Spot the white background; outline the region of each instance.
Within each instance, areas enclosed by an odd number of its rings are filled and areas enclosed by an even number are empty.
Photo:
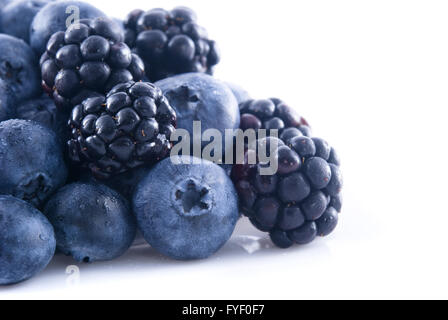
[[[219,254],[206,261],[183,263],[167,260],[145,246],[133,250],[117,261],[80,266],[80,283],[70,280],[65,273],[67,266],[73,264],[71,258],[59,257],[39,276],[21,285],[0,289],[0,298],[137,298],[160,299],[222,299],[407,298],[447,298],[448,272],[447,144],[448,72],[448,3],[444,1],[381,0],[371,1],[267,1],[217,0],[175,1],[113,1],[91,0],[96,5],[111,15],[122,18],[133,8],[170,7],[181,4],[189,5],[198,12],[200,22],[218,42],[222,50],[223,59],[216,72],[217,77],[243,85],[255,98],[280,97],[299,110],[313,125],[314,133],[325,138],[338,149],[342,157],[345,176],[345,205],[339,228],[333,235],[307,246],[284,251],[273,248],[264,235],[257,232],[245,222],[241,222],[234,237]]]

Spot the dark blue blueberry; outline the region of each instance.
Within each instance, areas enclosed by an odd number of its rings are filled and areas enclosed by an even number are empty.
[[[176,165],[172,163],[171,159],[167,159],[155,166],[147,176],[141,181],[136,191],[133,204],[139,227],[148,243],[161,253],[169,257],[180,260],[202,259],[210,256],[216,252],[228,241],[232,234],[239,216],[237,195],[231,181],[223,169],[209,161],[196,159],[200,163],[192,164],[193,158],[187,157],[173,157],[174,161],[178,160],[184,164]]]
[[[91,19],[99,17],[105,17],[105,14],[91,5],[87,3],[79,1],[55,1],[47,5],[37,13],[31,25],[30,34],[30,44],[38,56],[44,53],[48,41],[53,34],[59,31],[65,31],[67,27],[66,23],[71,14],[77,13],[74,10],[67,14],[67,10],[71,8],[79,8],[79,19]]]
[[[28,201],[36,206],[40,206],[53,193],[65,183],[67,176],[67,170],[63,160],[62,150],[55,134],[47,128],[37,123],[24,120],[9,120],[0,123],[0,177],[0,193],[5,194],[9,194],[21,199]]]
[[[338,213],[335,208],[329,207],[322,216],[316,223],[317,225],[318,235],[322,237],[328,236],[330,234],[334,231],[338,223]]]
[[[69,136],[69,130],[67,123],[69,115],[63,112],[57,108],[52,99],[45,96],[40,97],[42,98],[32,99],[24,102],[18,105],[16,115],[18,119],[31,120],[39,123],[55,132],[62,146],[65,144]]]
[[[30,35],[30,27],[35,15],[50,1],[44,0],[20,0],[18,1],[13,1],[8,4],[1,10],[0,17],[0,28],[1,32],[21,39],[29,43]]]
[[[304,167],[304,171],[310,182],[312,186],[316,189],[323,189],[328,186],[332,177],[332,171],[329,164],[323,159],[318,157],[309,158],[305,163]]]
[[[315,222],[306,222],[303,226],[299,228],[288,233],[288,237],[296,243],[300,245],[305,245],[310,243],[316,239],[317,235],[317,227]]]
[[[16,113],[15,106],[15,98],[14,98],[12,93],[6,82],[2,80],[0,80],[0,121],[2,121],[10,119],[14,117]]]
[[[60,189],[50,200],[45,207],[45,214],[54,226],[57,242],[57,247],[59,251],[74,258],[77,262],[91,262],[111,260],[120,256],[128,250],[135,238],[136,232],[136,224],[135,219],[126,200],[116,192],[103,185],[93,184],[75,183]]]
[[[188,131],[191,137],[193,136],[193,121],[201,121],[202,134],[209,129],[213,129],[217,130],[222,134],[223,153],[231,146],[225,146],[224,138],[226,129],[235,129],[239,128],[240,122],[239,108],[236,100],[229,88],[223,83],[207,75],[200,73],[191,73],[173,77],[155,83],[162,91],[178,115],[177,120],[177,128],[184,129]],[[208,145],[204,141],[203,146]]]
[[[21,101],[38,96],[41,92],[40,73],[38,67],[38,60],[29,46],[23,41],[8,35],[0,35],[0,79],[6,83],[17,101]]]
[[[55,252],[56,242],[53,228],[43,214],[27,203],[11,196],[0,196],[0,285],[9,285],[18,283],[29,279],[43,270],[52,259]]]
[[[231,90],[237,100],[238,104],[240,104],[251,99],[250,94],[244,89],[238,85],[233,83],[227,82],[226,83],[226,84]]]

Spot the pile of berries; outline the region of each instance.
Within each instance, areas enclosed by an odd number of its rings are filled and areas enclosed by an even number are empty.
[[[1,1],[0,15],[0,70],[0,285],[14,284],[33,277],[48,265],[57,251],[85,263],[115,259],[125,253],[133,244],[138,230],[155,250],[171,258],[179,260],[205,259],[216,253],[231,237],[243,213],[256,228],[268,234],[276,246],[283,248],[311,243],[316,237],[329,235],[336,227],[342,207],[342,179],[337,152],[324,140],[313,136],[310,124],[281,99],[252,100],[246,91],[235,85],[219,81],[211,75],[220,58],[217,45],[198,22],[196,14],[188,8],[133,10],[124,22],[109,17],[86,2],[40,0],[37,6],[26,1]],[[224,138],[229,128],[256,131],[254,140],[243,143],[241,154],[227,158],[228,153],[239,149],[226,145],[228,139],[214,139],[217,147],[193,141],[198,120],[204,137],[212,130]],[[68,7],[80,8],[80,18],[67,28]],[[222,165],[229,158],[245,160],[234,164]],[[257,152],[261,149],[269,150],[268,161]],[[200,159],[197,150],[210,154],[210,159]],[[22,14],[20,23],[15,20],[18,11]],[[274,172],[266,173],[267,167],[275,167]]]

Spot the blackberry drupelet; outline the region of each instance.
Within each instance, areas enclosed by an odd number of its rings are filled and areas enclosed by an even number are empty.
[[[287,141],[277,140],[276,160],[278,158],[278,169],[275,175],[262,176],[260,170],[264,164],[259,163],[252,165],[248,164],[249,153],[255,151],[250,147],[247,153],[244,165],[235,165],[232,172],[232,177],[240,198],[240,205],[243,212],[260,231],[269,232],[273,243],[281,248],[290,248],[294,243],[302,245],[310,243],[318,236],[327,236],[335,229],[338,222],[338,215],[342,207],[342,199],[340,195],[343,183],[336,151],[332,148],[322,139],[307,137],[300,133],[295,136],[289,135]]]
[[[215,41],[209,40],[206,30],[197,24],[197,17],[194,11],[185,7],[178,7],[170,11],[159,9],[154,9],[147,12],[140,10],[135,10],[129,14],[125,24],[126,31],[125,36],[126,42],[145,62],[151,66],[146,72],[149,79],[154,82],[177,74],[193,72],[198,72],[212,74],[214,66],[220,62],[220,54]]]
[[[279,134],[285,142],[289,140],[289,137],[293,137],[298,135],[311,136],[311,131],[308,123],[304,118],[299,115],[289,106],[279,99],[275,98],[259,100],[249,100],[240,104],[241,124],[240,126],[242,130],[253,129],[257,130],[262,129],[271,130],[275,129],[279,131]]]
[[[176,114],[159,88],[149,83],[131,81],[118,85],[111,90],[106,97],[99,97],[89,98],[73,109],[69,124],[72,129],[72,138],[68,143],[70,156],[73,161],[91,170],[95,178],[106,179],[140,166],[154,164],[168,156],[172,146],[169,140],[176,127]]]
[[[60,107],[69,109],[85,100],[86,98],[105,94],[117,84],[132,81],[139,81],[143,79],[145,66],[143,62],[137,55],[132,53],[129,47],[123,42],[124,38],[123,30],[115,21],[104,18],[97,18],[92,20],[80,20],[79,24],[72,25],[64,32],[58,32],[53,35],[48,42],[46,51],[41,58],[40,64],[42,75],[42,82],[44,90],[53,96],[55,103]]]

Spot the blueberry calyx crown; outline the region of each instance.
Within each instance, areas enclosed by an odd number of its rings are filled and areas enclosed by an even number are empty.
[[[200,182],[192,178],[187,179],[182,179],[176,183],[171,199],[173,205],[178,211],[180,215],[188,217],[200,216],[205,214],[213,208],[213,194],[210,187],[203,182]]]

